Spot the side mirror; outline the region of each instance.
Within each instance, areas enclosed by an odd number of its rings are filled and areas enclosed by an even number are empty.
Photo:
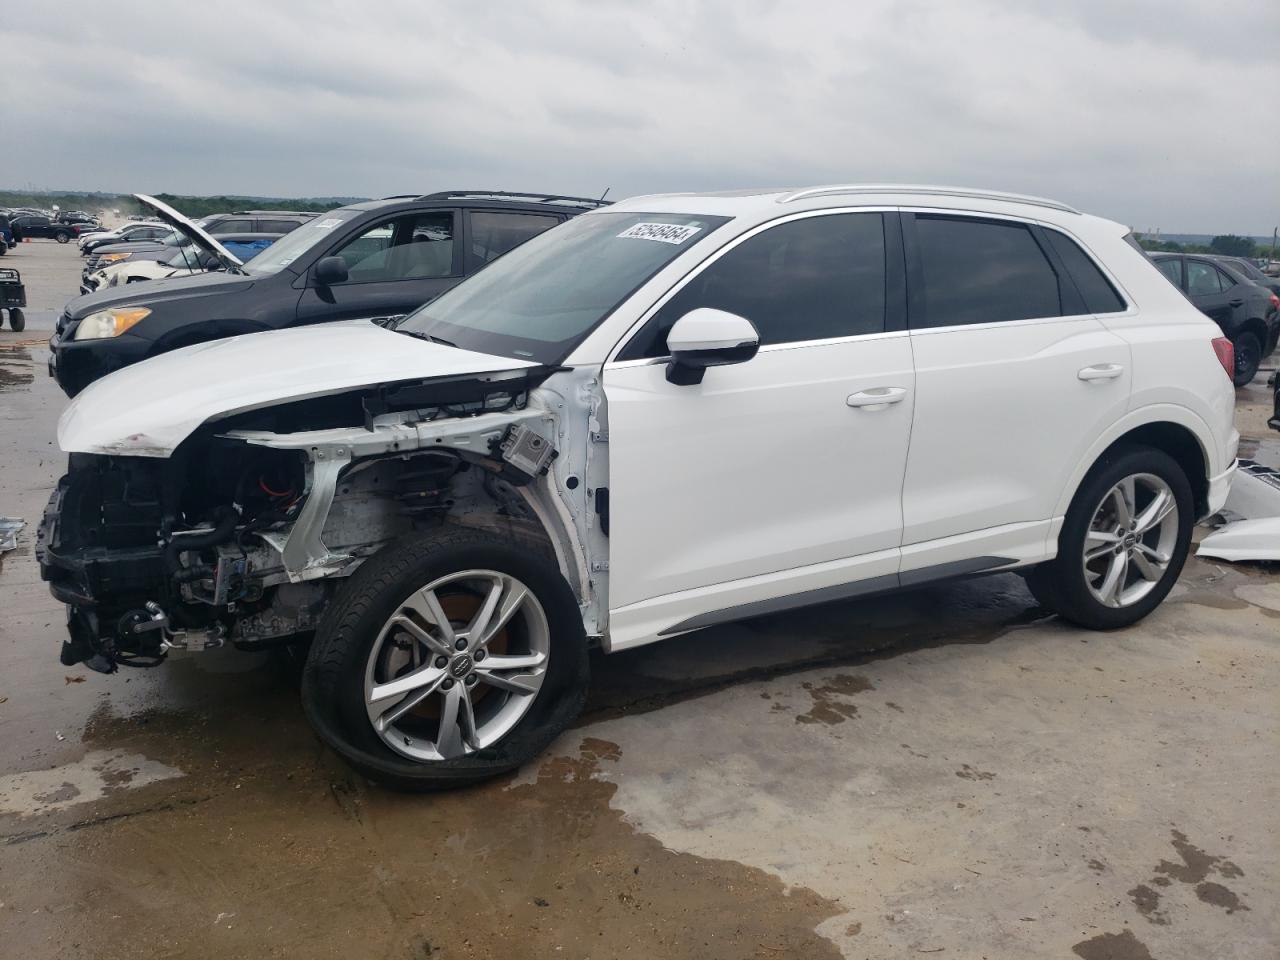
[[[697,308],[682,316],[672,327],[667,338],[667,346],[672,356],[666,371],[666,380],[677,385],[701,384],[706,367],[746,362],[755,356],[759,347],[759,335],[753,324],[745,318],[728,312],[710,308]]]
[[[349,275],[346,261],[340,256],[331,256],[320,259],[314,269],[314,276],[317,283],[323,285],[339,284],[347,281]]]

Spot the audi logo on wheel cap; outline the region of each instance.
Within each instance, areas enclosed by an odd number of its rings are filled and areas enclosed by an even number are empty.
[[[454,658],[450,666],[450,673],[456,678],[462,679],[472,670],[473,662],[471,655],[463,654]]]

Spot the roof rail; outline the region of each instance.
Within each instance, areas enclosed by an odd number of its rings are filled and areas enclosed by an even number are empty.
[[[787,203],[815,197],[851,194],[921,194],[925,195],[1014,202],[1038,206],[1080,215],[1079,210],[1058,201],[1040,197],[988,190],[930,185],[884,184],[853,184],[813,187],[786,194],[778,198],[777,203]]]
[[[612,203],[601,199],[523,192],[484,190],[452,190],[417,196],[417,200],[511,200],[538,203],[557,204],[597,208],[610,205]]]

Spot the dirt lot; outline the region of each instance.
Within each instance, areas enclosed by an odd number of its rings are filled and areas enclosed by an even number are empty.
[[[40,582],[33,556],[34,524],[63,463],[52,436],[64,399],[45,373],[43,343],[57,310],[78,284],[76,247],[32,242],[5,259],[24,272],[32,305],[25,334],[0,333],[0,512],[30,522],[0,570],[0,955],[26,958],[279,957],[404,958],[508,957],[895,958],[1275,959],[1280,939],[1280,577],[1262,570],[1192,560],[1172,599],[1139,627],[1107,636],[1081,632],[1044,615],[1013,575],[935,587],[890,599],[844,603],[722,628],[596,661],[588,712],[537,767],[483,788],[432,797],[401,796],[370,786],[333,759],[304,726],[291,671],[268,657],[221,651],[109,678],[57,663],[63,615]],[[1240,427],[1274,461],[1280,446],[1266,437],[1262,384],[1241,391]]]

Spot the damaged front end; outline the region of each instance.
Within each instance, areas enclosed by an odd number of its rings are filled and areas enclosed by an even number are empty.
[[[37,554],[52,594],[68,608],[68,630],[61,661],[111,673],[118,665],[153,666],[175,651],[203,650],[229,643],[246,650],[294,640],[313,631],[336,586],[368,557],[395,539],[451,523],[488,526],[548,543],[580,597],[587,588],[573,515],[544,477],[557,455],[558,406],[538,397],[536,388],[557,369],[533,366],[519,370],[385,385],[283,403],[205,423],[166,457],[75,453],[49,502],[38,536]]]

